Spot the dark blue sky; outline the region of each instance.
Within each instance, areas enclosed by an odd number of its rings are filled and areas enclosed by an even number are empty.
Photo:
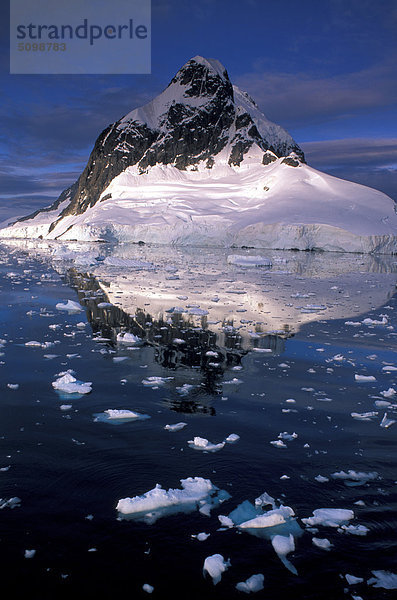
[[[382,189],[397,201],[397,2],[393,0],[210,0],[152,0],[152,75],[105,75],[10,75],[8,41],[9,15],[8,0],[0,0],[2,31],[0,73],[2,91],[0,145],[0,221],[9,216],[25,214],[39,206],[48,205],[60,192],[77,178],[85,164],[96,137],[107,125],[159,93],[183,64],[196,54],[220,60],[227,69],[232,81],[250,93],[267,117],[286,128],[305,151],[308,163],[329,173]]]

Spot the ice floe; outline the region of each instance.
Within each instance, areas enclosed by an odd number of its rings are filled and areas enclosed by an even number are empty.
[[[355,381],[358,382],[371,382],[376,381],[376,378],[373,376],[368,376],[357,374],[355,374]]]
[[[69,299],[66,303],[58,303],[56,304],[56,308],[61,311],[66,311],[70,313],[76,313],[80,312],[84,310],[81,305],[77,302]]]
[[[272,266],[272,261],[268,258],[261,256],[236,255],[229,255],[227,258],[227,263],[232,264],[239,266],[246,267],[259,267],[263,266],[270,267]]]
[[[137,345],[141,345],[143,342],[143,340],[137,336],[132,333],[128,332],[124,332],[126,333],[118,333],[116,338],[118,343],[120,344]]]
[[[347,471],[349,472],[342,471],[336,472],[330,475],[334,479],[339,479],[344,481],[345,485],[352,487],[362,485],[369,481],[378,479],[379,477],[378,472],[359,472],[352,470]]]
[[[150,524],[155,522],[159,518],[170,514],[174,514],[180,512],[191,512],[197,509],[203,514],[209,514],[211,510],[225,500],[231,496],[227,492],[216,487],[209,479],[205,479],[201,477],[190,477],[186,479],[181,479],[181,489],[173,489],[165,490],[158,484],[152,489],[139,496],[131,497],[127,497],[119,500],[116,507],[120,518],[131,518],[144,521]]]
[[[183,422],[177,422],[179,423],[172,424],[168,424],[164,426],[164,429],[169,431],[172,432],[178,431],[182,429],[186,426],[187,426],[187,423]]]
[[[200,450],[210,452],[215,452],[221,449],[225,446],[225,442],[215,443],[216,444],[209,442],[207,439],[197,436],[192,440],[188,440],[188,445],[192,448],[196,450]]]
[[[314,545],[319,548],[327,551],[331,550],[332,546],[333,546],[331,542],[326,538],[319,538],[313,537],[312,540],[313,545]]]
[[[69,369],[68,371],[62,372],[57,375],[58,379],[55,380],[52,384],[53,388],[58,391],[63,393],[72,394],[77,394],[81,395],[90,393],[92,390],[92,382],[83,382],[76,379],[73,374],[75,372]]]
[[[214,586],[220,582],[222,575],[228,568],[231,564],[229,559],[225,561],[224,557],[220,554],[214,554],[206,558],[204,562],[203,571],[204,575],[207,574],[212,578]]]
[[[371,570],[374,576],[367,581],[368,585],[372,585],[372,586],[377,588],[392,589],[397,589],[397,574],[384,570]]]
[[[97,422],[109,422],[113,424],[119,424],[131,421],[141,420],[145,420],[150,418],[150,416],[146,414],[133,411],[126,409],[108,409],[103,412],[94,414],[95,420]]]
[[[302,522],[309,526],[313,526],[320,525],[336,528],[341,525],[346,523],[354,518],[354,512],[348,509],[328,508],[321,508],[313,511],[313,516],[308,518],[303,518]]]
[[[264,588],[264,574],[254,574],[245,581],[244,582],[240,582],[236,584],[236,589],[245,593],[258,592]]]

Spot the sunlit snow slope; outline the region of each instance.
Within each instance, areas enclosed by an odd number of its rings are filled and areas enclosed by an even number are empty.
[[[136,109],[108,128],[99,136],[86,168],[76,183],[63,193],[56,203],[47,209],[24,218],[0,230],[0,237],[42,237],[46,239],[123,241],[187,245],[241,246],[288,249],[319,249],[335,251],[397,253],[397,217],[393,200],[381,192],[316,171],[304,162],[303,152],[286,131],[267,120],[250,97],[231,84],[226,71],[219,62],[196,57],[182,67],[165,91],[144,107]]]

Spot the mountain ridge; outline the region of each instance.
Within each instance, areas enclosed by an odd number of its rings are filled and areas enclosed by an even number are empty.
[[[392,200],[380,192],[323,174],[306,165],[303,151],[286,130],[266,119],[250,96],[231,83],[227,71],[219,61],[196,56],[188,61],[175,75],[163,92],[144,106],[136,108],[103,130],[97,139],[86,166],[78,180],[63,192],[54,204],[16,221],[10,226],[0,230],[0,237],[45,237],[60,239],[120,240],[178,244],[247,245],[305,249],[316,248],[351,251],[396,252],[397,219]]]

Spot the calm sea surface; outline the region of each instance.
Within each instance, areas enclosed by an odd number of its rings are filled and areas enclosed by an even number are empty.
[[[14,597],[42,600],[69,599],[79,593],[87,599],[146,598],[151,585],[153,598],[229,600],[246,596],[235,588],[254,574],[264,574],[263,589],[253,594],[255,598],[320,600],[394,598],[397,590],[378,586],[389,573],[397,573],[397,360],[396,257],[245,250],[173,249],[127,246],[14,242],[0,247],[0,562],[3,587],[11,583]],[[209,479],[222,501],[206,512],[195,502],[128,517],[115,510],[119,499],[141,496],[159,484],[164,490],[179,489],[186,478]],[[272,546],[271,537],[286,530],[247,531],[218,516],[228,516],[243,502],[252,504],[265,492],[274,499],[273,507],[290,506],[294,549],[287,554],[287,567]],[[217,553],[230,563],[217,584],[203,571],[204,559]],[[352,510],[351,518],[336,523],[306,521],[320,508]],[[53,388],[66,371],[80,382],[92,382],[91,393],[71,393]],[[108,420],[112,410],[129,410],[151,418]],[[271,259],[272,266],[242,266],[241,258],[260,256]],[[198,438],[202,439],[220,447],[207,452]],[[164,427],[182,422],[187,425],[173,432]],[[196,538],[199,533],[210,534],[203,542]],[[256,506],[259,514],[273,508]],[[234,440],[222,443],[233,433]]]

